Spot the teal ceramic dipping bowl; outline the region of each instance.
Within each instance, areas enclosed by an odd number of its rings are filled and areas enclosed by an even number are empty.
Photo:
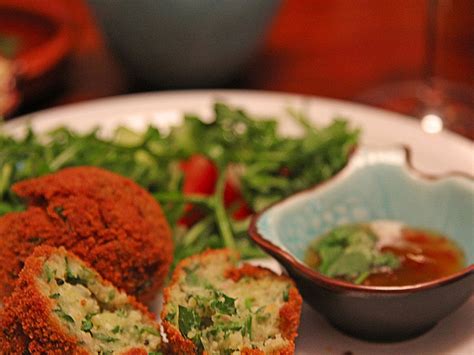
[[[396,341],[416,336],[430,329],[439,321],[463,304],[474,293],[474,178],[460,174],[450,174],[443,176],[427,176],[413,169],[409,161],[409,151],[405,148],[373,149],[361,147],[356,151],[345,168],[330,180],[309,190],[298,193],[268,208],[254,217],[248,232],[254,241],[283,265],[296,282],[306,302],[326,317],[334,326],[353,336],[376,341]],[[464,251],[468,266],[456,274],[425,283],[399,287],[361,286],[326,277],[306,266],[303,260],[307,246],[316,237],[341,224],[370,221],[372,220],[397,220],[411,226],[437,230],[454,240]]]

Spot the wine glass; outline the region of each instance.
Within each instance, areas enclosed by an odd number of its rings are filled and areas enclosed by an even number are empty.
[[[449,6],[453,4],[440,0],[429,0],[427,4],[426,40],[424,57],[425,61],[422,77],[418,79],[393,82],[370,90],[357,97],[358,101],[403,113],[420,119],[422,129],[428,133],[440,133],[445,127],[474,139],[474,89],[466,85],[451,82],[436,76],[435,67],[435,62],[437,51],[438,21],[439,9],[442,2]]]

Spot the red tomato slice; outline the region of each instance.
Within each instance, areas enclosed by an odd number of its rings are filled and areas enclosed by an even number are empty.
[[[184,174],[183,191],[184,195],[201,195],[208,196],[213,194],[215,190],[215,186],[218,178],[218,170],[211,160],[202,155],[193,155],[188,160],[180,162],[180,168]],[[203,217],[203,213],[198,207],[188,203],[185,207],[185,212],[178,222],[180,224],[189,227],[198,221]]]
[[[218,177],[218,170],[212,161],[202,155],[194,155],[186,161],[180,162],[180,167],[184,174],[184,179],[183,190],[184,194],[212,195],[215,191],[215,187]]]
[[[202,155],[193,155],[188,160],[180,162],[180,169],[184,172],[183,193],[186,195],[200,195],[209,196],[213,194],[215,190],[219,172],[214,163],[209,159]],[[230,207],[235,208],[232,217],[237,220],[242,220],[253,213],[243,198],[239,188],[236,184],[227,179],[224,190],[224,203],[225,207]],[[188,227],[192,225],[202,218],[204,214],[198,207],[190,204],[185,206],[185,211],[183,217],[177,222]]]
[[[226,208],[232,208],[233,210],[232,217],[236,220],[242,220],[249,216],[253,213],[243,197],[241,191],[237,185],[231,179],[227,179],[224,190],[224,204]]]

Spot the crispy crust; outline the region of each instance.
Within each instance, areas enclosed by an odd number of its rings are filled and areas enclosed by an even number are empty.
[[[99,273],[118,287],[136,296],[143,302],[151,300],[163,283],[172,261],[173,247],[171,232],[160,206],[146,191],[131,180],[99,168],[89,167],[67,168],[57,173],[34,179],[23,181],[13,186],[13,191],[28,201],[29,206],[26,212],[12,213],[0,218],[0,298],[11,293],[15,281],[26,257],[40,244],[65,247],[92,264]]]
[[[233,267],[226,271],[224,276],[236,282],[245,276],[257,279],[267,277],[283,280],[291,283],[288,300],[282,307],[279,312],[280,316],[280,323],[279,327],[283,337],[290,341],[288,346],[274,353],[274,355],[289,355],[294,354],[295,345],[294,342],[297,335],[302,305],[302,298],[293,281],[288,277],[284,275],[278,275],[268,269],[261,267],[248,264],[244,264],[239,267]],[[196,347],[190,340],[185,338],[176,327],[165,319],[167,312],[166,306],[171,300],[171,290],[175,284],[177,284],[185,272],[185,268],[191,263],[220,255],[225,255],[227,259],[238,261],[239,254],[228,249],[220,249],[218,250],[209,250],[197,255],[192,256],[181,261],[177,266],[173,274],[171,281],[163,292],[164,302],[161,317],[163,327],[168,339],[168,345],[171,353],[181,355],[196,354]],[[263,350],[243,348],[241,352],[246,355],[259,355],[264,354]]]
[[[166,306],[171,300],[171,290],[174,285],[177,284],[182,275],[185,273],[185,268],[190,264],[196,261],[199,261],[209,256],[224,254],[228,259],[239,259],[239,254],[228,249],[222,249],[220,250],[207,250],[200,254],[191,256],[180,261],[177,265],[172,275],[171,280],[167,286],[163,291],[163,307],[161,315],[162,325],[168,340],[168,347],[171,354],[181,355],[196,354],[196,348],[193,342],[183,337],[177,328],[165,319],[167,313]]]
[[[14,291],[11,296],[7,298],[5,304],[9,307],[5,308],[8,312],[0,324],[21,324],[21,333],[17,327],[14,335],[25,334],[30,340],[27,348],[31,354],[88,354],[88,351],[78,345],[78,341],[58,320],[53,314],[52,308],[53,304],[49,298],[41,293],[37,286],[37,278],[41,275],[45,259],[53,254],[60,253],[71,259],[79,259],[73,254],[68,252],[63,248],[55,248],[47,246],[42,246],[35,249],[32,255],[26,259],[24,268],[21,272]],[[141,304],[133,297],[129,296],[128,301],[132,306],[143,313],[150,321],[154,321],[154,315],[148,311],[146,307]],[[13,349],[19,344],[24,344],[21,337],[10,336],[5,338],[5,349]],[[133,355],[146,354],[145,349],[131,349],[123,354]],[[111,286],[112,284],[98,276],[98,282]],[[85,266],[91,268],[87,263],[83,262]],[[157,324],[155,329],[160,330]]]
[[[29,340],[24,333],[21,325],[14,311],[15,310],[15,306],[11,300],[7,300],[4,304],[4,308],[0,310],[0,327],[2,330],[0,333],[0,354],[23,355],[27,351]]]

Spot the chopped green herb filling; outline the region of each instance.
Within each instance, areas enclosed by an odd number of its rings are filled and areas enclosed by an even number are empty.
[[[61,307],[58,308],[53,310],[58,316],[67,322],[71,323],[75,323],[74,319],[68,314],[64,312],[61,308]]]

